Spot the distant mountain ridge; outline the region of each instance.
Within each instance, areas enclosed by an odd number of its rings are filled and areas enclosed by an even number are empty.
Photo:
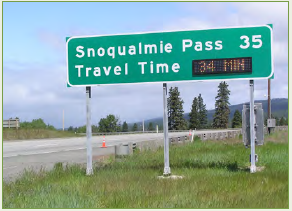
[[[288,117],[288,99],[286,98],[275,98],[271,100],[271,106],[272,114],[276,117]],[[235,105],[231,105],[229,106],[230,112],[229,119],[231,120],[235,111],[238,110],[242,113],[243,105],[245,104],[249,104],[249,102],[245,102],[247,103],[243,103]],[[163,124],[163,120],[162,116],[157,118],[149,119],[144,121],[145,129],[146,131],[147,129],[148,125],[151,121],[155,127],[156,124],[157,125],[161,125]],[[255,100],[255,103],[262,103],[263,108],[265,117],[267,117],[268,105],[268,101],[266,100]],[[212,121],[214,113],[215,113],[215,109],[213,109],[207,111],[207,115],[208,121]],[[189,120],[189,113],[185,113],[184,116],[185,120]],[[134,123],[129,123],[130,129]],[[141,124],[141,122],[138,123]]]

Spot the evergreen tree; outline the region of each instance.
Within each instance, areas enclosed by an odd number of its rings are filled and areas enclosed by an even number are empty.
[[[276,123],[276,126],[279,126],[279,119],[276,115],[275,119]]]
[[[153,123],[151,121],[148,126],[148,131],[153,131],[154,130]]]
[[[187,129],[187,123],[185,119],[183,117],[184,112],[183,109],[183,105],[184,101],[178,96],[180,96],[180,92],[178,91],[178,87],[174,87],[174,88],[171,87],[169,91],[169,96],[167,100],[168,116],[168,126],[169,130],[180,130]]]
[[[286,121],[284,117],[281,117],[279,123],[280,126],[282,126],[286,125]]]
[[[189,128],[192,129],[199,128],[200,121],[199,120],[198,104],[198,100],[197,97],[195,97],[192,104],[192,108],[190,114],[189,112],[190,119],[190,123]]]
[[[207,113],[206,104],[204,104],[203,99],[201,95],[202,94],[199,94],[198,99],[198,112],[199,116],[198,114],[199,120],[199,127],[197,128],[201,129],[206,127],[208,121],[207,118]]]
[[[122,128],[122,132],[128,132],[128,124],[125,122],[127,121],[123,122]]]
[[[132,130],[133,131],[137,131],[138,129],[137,123],[134,123]]]
[[[242,117],[239,111],[237,109],[234,113],[232,121],[232,128],[240,128],[242,124]]]
[[[122,126],[120,122],[117,124],[116,132],[117,131],[118,132],[122,132]]]
[[[228,89],[228,84],[224,81],[225,82],[221,82],[218,87],[218,93],[215,99],[216,99],[215,106],[215,113],[213,117],[213,127],[216,128],[226,128],[228,127],[229,117],[230,112],[229,105],[230,105],[229,100],[230,91]]]

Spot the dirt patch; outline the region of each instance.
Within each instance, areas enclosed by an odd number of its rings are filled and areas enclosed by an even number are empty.
[[[161,179],[175,179],[173,180],[179,179],[183,179],[184,177],[185,176],[171,175],[169,176],[159,176],[156,178]]]

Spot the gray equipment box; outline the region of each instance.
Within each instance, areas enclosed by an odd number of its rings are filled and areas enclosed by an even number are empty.
[[[270,128],[274,128],[276,125],[276,120],[274,119],[267,119],[267,127]]]
[[[255,126],[255,144],[258,145],[263,145],[264,141],[264,115],[261,103],[255,103],[254,106],[255,122],[254,120]],[[242,118],[242,133],[243,141],[245,146],[249,146],[250,144],[250,105],[243,105]]]

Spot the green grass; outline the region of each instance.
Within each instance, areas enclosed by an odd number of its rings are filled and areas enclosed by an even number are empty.
[[[53,170],[48,172],[43,171],[37,174],[28,171],[20,179],[10,183],[3,183],[3,208],[288,208],[288,139],[287,132],[280,132],[266,138],[264,146],[256,147],[256,152],[259,156],[259,161],[256,166],[265,166],[263,171],[252,174],[248,170],[250,149],[245,149],[241,140],[237,139],[222,141],[209,141],[203,142],[199,140],[183,146],[171,146],[170,151],[170,162],[172,174],[184,176],[184,178],[179,180],[157,179],[163,172],[163,148],[156,151],[136,152],[130,157],[123,158],[121,162],[111,161],[99,165],[94,168],[94,175],[85,177],[85,168],[77,165],[69,166],[64,166],[57,164]]]
[[[65,131],[51,130],[47,129],[27,129],[21,128],[17,130],[18,129],[12,128],[3,128],[3,140],[17,140],[34,139],[53,138],[75,137],[80,137],[80,135],[77,135],[73,132]]]

